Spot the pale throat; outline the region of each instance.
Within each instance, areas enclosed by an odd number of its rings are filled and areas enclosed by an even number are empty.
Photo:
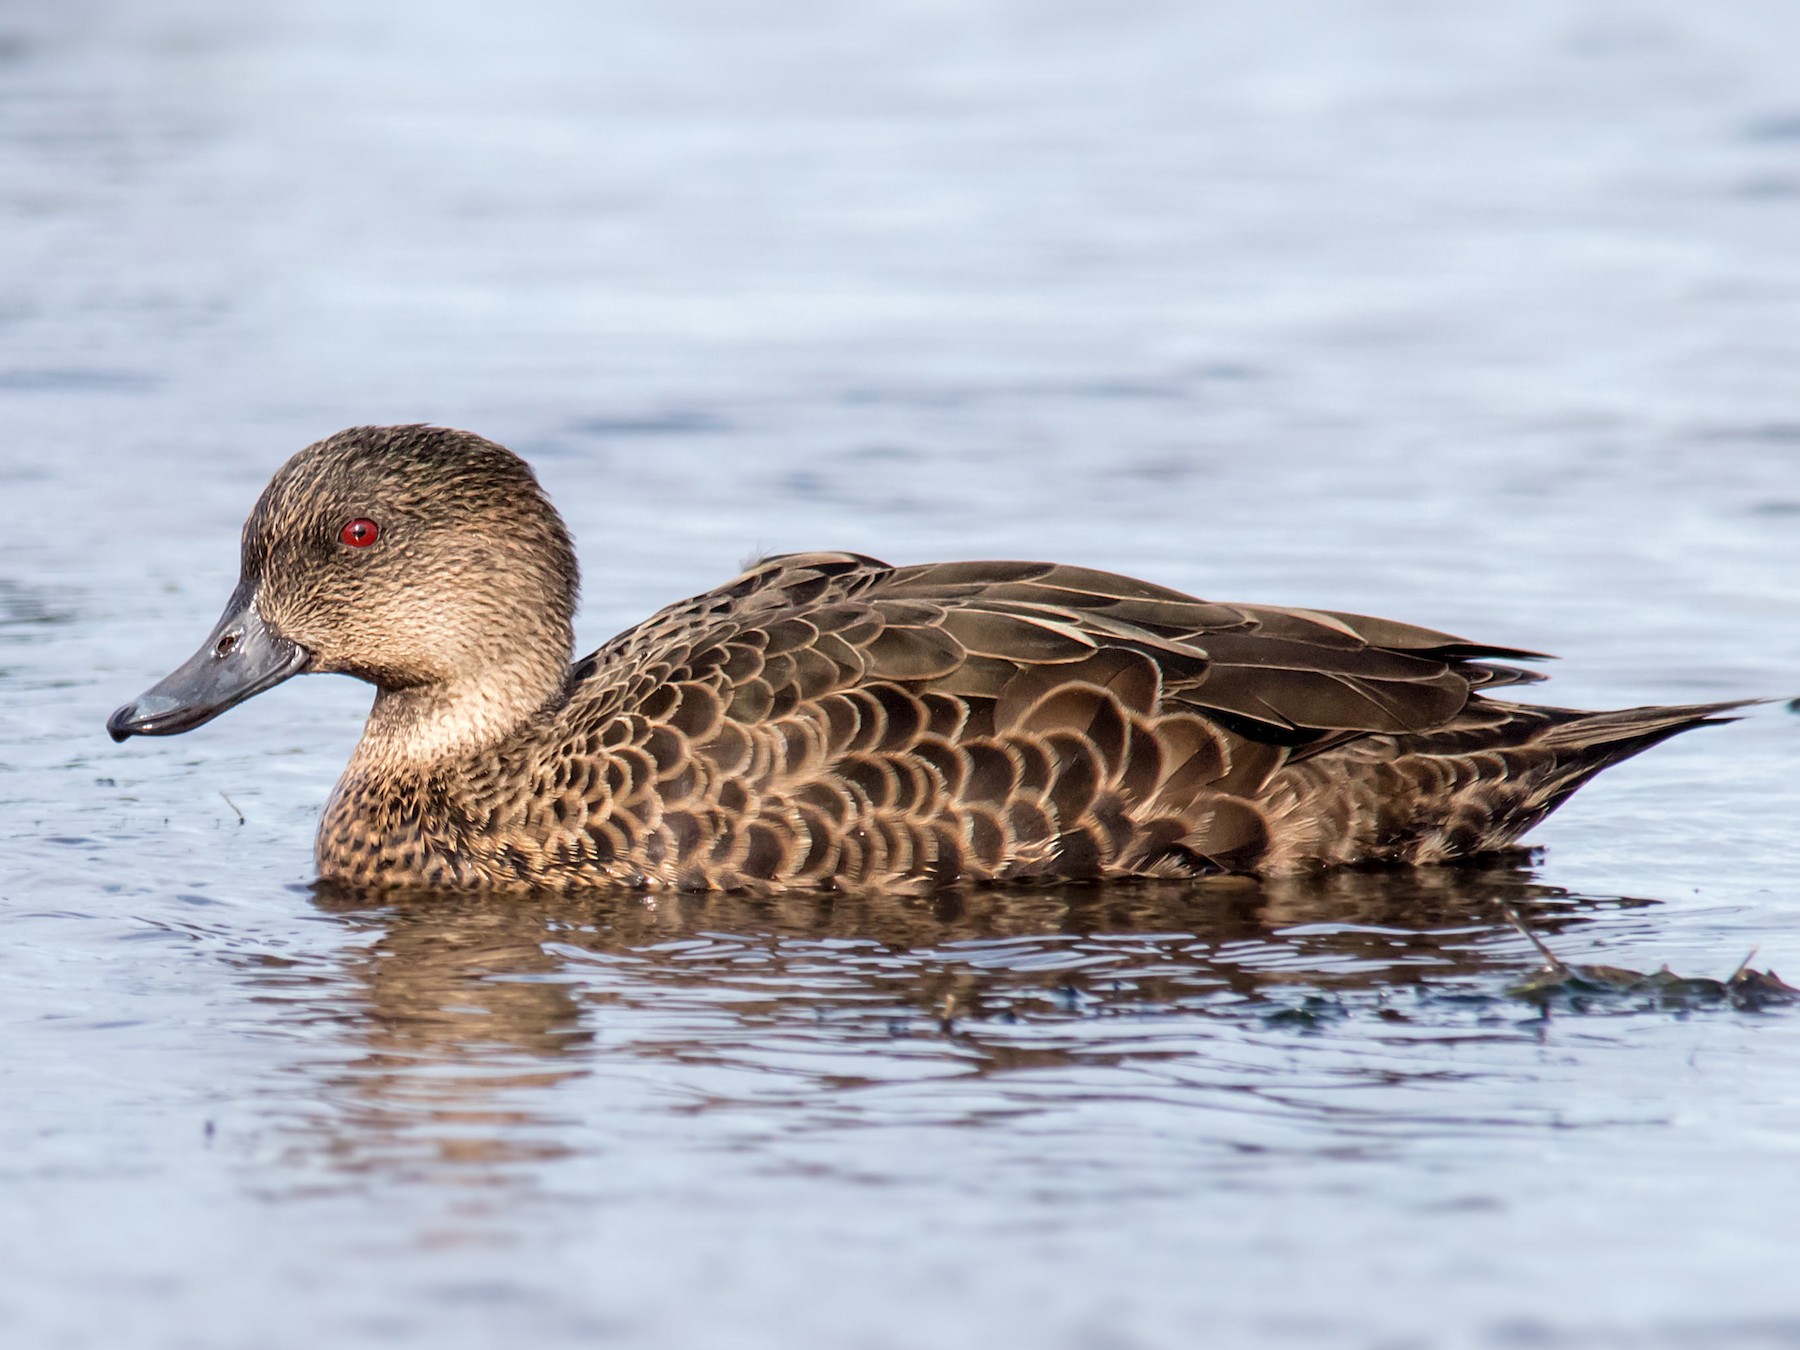
[[[350,767],[380,763],[425,767],[481,755],[514,735],[559,692],[566,677],[567,661],[521,657],[513,661],[489,664],[478,673],[458,680],[406,688],[379,690]]]

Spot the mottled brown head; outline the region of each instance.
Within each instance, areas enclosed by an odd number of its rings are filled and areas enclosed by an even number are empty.
[[[242,547],[242,579],[256,588],[257,606],[264,623],[311,654],[311,670],[349,673],[389,690],[474,679],[518,664],[525,656],[561,675],[571,654],[578,571],[566,529],[525,463],[505,448],[470,433],[425,425],[348,429],[300,451],[275,474],[245,525]]]
[[[367,680],[380,690],[364,749],[388,757],[427,759],[493,742],[555,697],[566,683],[578,573],[567,531],[524,462],[499,445],[465,432],[422,426],[349,429],[300,451],[276,473],[244,526],[241,581],[205,644],[186,663],[107,721],[113,737],[178,734],[301,671],[342,672]]]

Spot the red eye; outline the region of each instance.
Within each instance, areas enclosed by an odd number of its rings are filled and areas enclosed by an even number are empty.
[[[372,545],[379,538],[379,529],[375,522],[366,518],[358,518],[347,523],[340,532],[341,541],[347,545],[360,548]]]

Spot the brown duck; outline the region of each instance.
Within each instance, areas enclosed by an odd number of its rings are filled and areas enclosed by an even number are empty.
[[[847,552],[771,557],[720,588],[668,607],[571,666],[577,567],[566,529],[523,460],[469,432],[405,425],[347,430],[301,451],[276,473],[244,526],[241,581],[206,644],[182,667],[107,721],[114,738],[182,733],[298,672],[342,672],[377,688],[365,731],[323,817],[316,853],[324,877],[353,884],[452,888],[915,889],[1018,880],[1286,872],[1345,864],[1441,862],[1507,847],[1600,770],[1738,705],[1716,704],[1588,712],[1498,702],[1486,691],[1539,678],[1503,662],[1535,656],[1392,621],[1331,612],[1213,603],[1118,575],[1039,562],[968,562],[897,567]]]

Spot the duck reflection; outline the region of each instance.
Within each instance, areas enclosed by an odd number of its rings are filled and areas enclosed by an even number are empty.
[[[1118,1063],[1179,1053],[1219,1019],[1262,1025],[1367,1010],[1375,1020],[1450,1020],[1452,1006],[1504,1004],[1504,989],[1536,960],[1504,915],[1509,905],[1542,934],[1554,934],[1605,909],[1651,902],[1583,900],[1537,882],[1523,857],[1472,867],[1329,874],[1317,877],[954,892],[926,899],[880,895],[649,895],[611,892],[505,897],[315,888],[316,905],[347,929],[329,996],[353,1053],[324,1073],[334,1157],[343,1165],[452,1165],[470,1180],[503,1178],[510,1167],[580,1147],[559,1083],[598,1072],[609,1084],[579,1115],[649,1091],[660,1110],[765,1103],[902,1078]]]
[[[953,892],[929,898],[876,895],[649,895],[611,892],[503,898],[423,892],[360,892],[322,883],[314,889],[318,906],[374,941],[357,947],[350,969],[367,1004],[361,1024],[373,1051],[405,1060],[486,1062],[503,1053],[541,1063],[547,1071],[589,1054],[606,1006],[705,1007],[740,1024],[782,1021],[794,1011],[915,1015],[952,1022],[1008,1013],[1155,1012],[1219,993],[1250,1004],[1286,990],[1375,990],[1523,970],[1532,956],[1506,923],[1503,904],[1529,916],[1535,929],[1551,934],[1595,909],[1640,901],[1583,902],[1534,880],[1523,860],[1478,867],[1362,872],[1260,881],[1157,882]],[[690,1048],[700,1052],[716,1024],[709,1019]]]
[[[326,1161],[334,1170],[402,1175],[424,1173],[474,1184],[511,1182],[520,1166],[567,1154],[558,1116],[543,1107],[550,1090],[583,1072],[581,1053],[593,1038],[582,1017],[583,986],[562,973],[567,963],[547,940],[554,919],[452,902],[433,908],[419,898],[373,910],[343,895],[319,895],[320,907],[339,915],[349,932],[329,972],[283,962],[254,964],[251,978],[295,1005],[298,1020],[327,1026],[344,1052],[313,1061],[304,1070],[313,1081],[299,1129],[289,1137],[291,1160]]]

